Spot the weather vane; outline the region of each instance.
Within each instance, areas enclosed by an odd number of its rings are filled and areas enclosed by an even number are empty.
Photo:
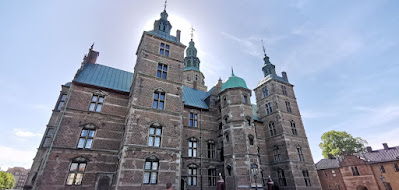
[[[266,55],[266,53],[264,44],[263,39],[261,39],[263,50],[265,57]]]
[[[193,40],[193,37],[195,29],[194,29],[192,25],[191,30],[191,40]]]
[[[164,7],[164,11],[166,11],[167,4],[167,0],[165,0]]]

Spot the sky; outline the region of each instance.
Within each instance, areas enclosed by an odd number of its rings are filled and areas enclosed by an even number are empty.
[[[254,89],[263,76],[261,69],[263,65],[263,53],[260,39],[264,40],[267,53],[277,72],[286,71],[290,82],[294,85],[296,96],[315,163],[323,157],[319,146],[321,134],[331,130],[346,131],[356,137],[363,137],[373,149],[382,149],[381,143],[386,143],[390,146],[399,146],[399,62],[399,1],[390,0],[356,0],[352,1],[336,0],[278,0],[224,1],[204,0],[200,1],[186,0],[169,0],[167,10],[172,27],[172,35],[178,29],[182,30],[182,42],[187,45],[190,39],[190,29],[192,25],[195,29],[194,38],[201,62],[200,69],[206,77],[205,81],[209,88],[214,86],[220,77],[225,81],[230,75],[232,66],[236,75],[245,79],[249,88]],[[91,44],[95,42],[94,49],[100,53],[97,63],[132,72],[135,64],[137,47],[143,31],[151,30],[155,19],[159,19],[164,4],[164,0],[127,0],[113,1],[87,0],[51,1],[5,0],[0,2],[0,164],[2,170],[15,166],[30,167],[58,97],[62,85],[72,80]]]

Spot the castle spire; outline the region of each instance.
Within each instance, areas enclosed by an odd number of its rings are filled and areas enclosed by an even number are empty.
[[[168,0],[165,0],[164,6],[164,10],[166,13],[167,1]]]
[[[235,76],[234,73],[233,67],[231,67],[232,72],[232,76]]]
[[[191,41],[193,41],[193,38],[195,29],[194,29],[192,25],[191,30]]]

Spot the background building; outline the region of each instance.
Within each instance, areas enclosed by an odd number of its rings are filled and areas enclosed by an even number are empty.
[[[49,122],[26,184],[26,189],[60,189],[80,187],[81,189],[164,189],[167,183],[172,183],[176,189],[216,189],[217,175],[222,175],[225,180],[226,189],[239,189],[264,188],[266,180],[273,180],[280,189],[321,189],[293,89],[285,72],[279,77],[265,52],[263,70],[264,76],[255,89],[256,105],[251,103],[252,90],[248,88],[244,79],[237,76],[231,70],[231,76],[223,83],[221,79],[209,91],[206,85],[193,39],[189,43],[187,48],[180,40],[180,31],[176,30],[176,35],[171,35],[172,24],[168,21],[168,14],[164,9],[160,19],[155,21],[153,30],[143,32],[136,54],[137,58],[133,73],[105,66],[96,63],[99,53],[91,47],[72,81],[62,86],[59,98]]]
[[[349,189],[347,190],[355,189],[364,190],[362,189],[377,190],[377,189],[386,190],[399,189],[399,147],[390,147],[385,143],[383,143],[384,149],[374,150],[370,147],[368,147],[366,152],[353,155],[334,158],[323,159],[316,163],[316,167],[323,190],[344,189]]]
[[[24,186],[28,175],[29,169],[26,169],[22,167],[14,167],[12,168],[8,168],[7,172],[12,174],[14,176],[15,180],[15,184],[14,189],[23,189]]]

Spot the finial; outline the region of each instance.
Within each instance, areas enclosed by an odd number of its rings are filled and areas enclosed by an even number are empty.
[[[165,0],[164,7],[164,11],[166,11],[167,4],[167,0]]]
[[[93,50],[94,45],[94,41],[93,44],[91,46],[90,50]]]
[[[195,34],[193,34],[195,30],[192,25],[191,30],[191,40],[193,40],[193,35]]]
[[[261,39],[263,50],[265,57],[266,55],[266,53],[264,44],[263,39]]]
[[[234,74],[233,67],[231,68],[232,70],[232,76],[236,76]]]

